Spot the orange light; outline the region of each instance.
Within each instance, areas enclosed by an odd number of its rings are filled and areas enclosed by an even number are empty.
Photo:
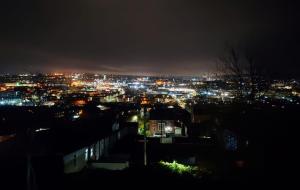
[[[149,100],[145,97],[143,97],[141,101],[141,103],[142,105],[149,104]]]
[[[62,76],[64,74],[60,73],[53,73],[54,76]]]
[[[83,82],[79,81],[73,81],[71,84],[71,86],[76,87],[83,86]]]
[[[82,106],[86,104],[86,101],[84,100],[77,100],[73,103],[77,106]]]
[[[157,80],[156,83],[158,85],[162,85],[166,83],[162,80]]]
[[[0,87],[0,91],[5,91],[8,90],[4,87]]]

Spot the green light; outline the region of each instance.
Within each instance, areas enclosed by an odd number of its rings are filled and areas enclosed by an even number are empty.
[[[191,174],[198,169],[196,168],[198,167],[194,167],[178,163],[174,160],[174,161],[170,163],[171,162],[168,162],[160,161],[159,164],[175,173],[182,174]]]

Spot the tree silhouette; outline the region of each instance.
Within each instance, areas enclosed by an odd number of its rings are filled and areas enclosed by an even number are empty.
[[[217,63],[217,68],[224,78],[231,79],[234,83],[237,89],[237,99],[241,100],[242,99],[252,102],[255,101],[256,96],[262,89],[264,77],[263,70],[254,59],[254,55],[251,55],[250,51],[246,51],[233,46],[227,45],[224,50],[224,54],[219,57]]]

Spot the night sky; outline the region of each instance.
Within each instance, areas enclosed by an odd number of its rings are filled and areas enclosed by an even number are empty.
[[[0,4],[0,52],[1,73],[8,72],[35,72],[72,71],[130,74],[154,74],[197,75],[208,72],[215,72],[215,63],[217,58],[222,52],[226,43],[235,44],[251,51],[255,58],[256,62],[265,66],[273,73],[286,76],[299,76],[300,72],[296,35],[297,34],[296,9],[295,1],[255,0],[209,0],[205,1],[197,0],[78,0],[8,0]]]

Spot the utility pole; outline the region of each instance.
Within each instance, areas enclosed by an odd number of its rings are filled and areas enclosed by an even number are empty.
[[[160,143],[162,143],[163,137],[163,126],[164,128],[163,122],[164,121],[160,120],[161,132],[161,138],[160,136],[161,140],[160,138]]]
[[[27,142],[26,143],[26,162],[27,167],[26,178],[27,178],[26,180],[27,190],[31,190],[36,189],[35,178],[35,177],[32,165],[32,152],[33,140],[34,136],[33,132],[31,128],[28,128],[25,133]]]
[[[144,114],[143,115],[144,132],[144,166],[147,166],[147,144],[146,129],[146,107],[144,107],[143,110]]]

